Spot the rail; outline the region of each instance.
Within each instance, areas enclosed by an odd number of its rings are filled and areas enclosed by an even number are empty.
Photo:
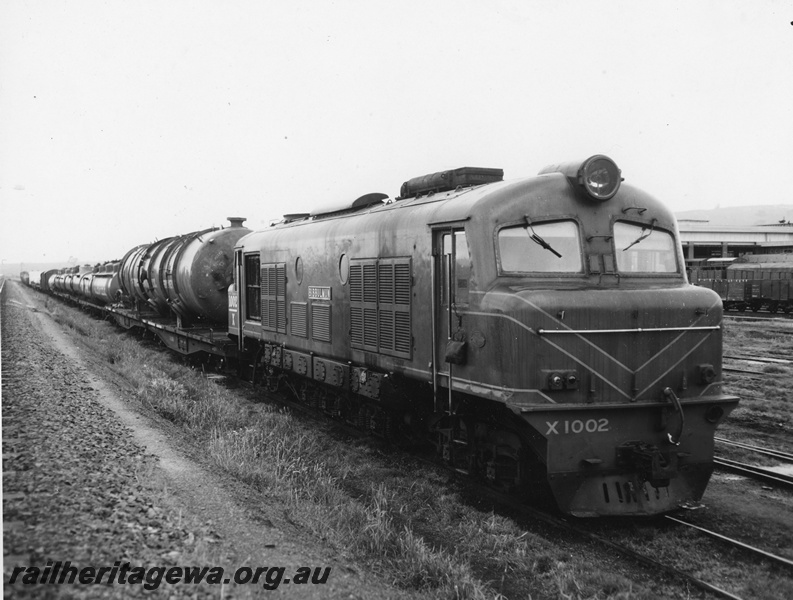
[[[726,542],[734,546],[745,550],[783,566],[789,567],[793,567],[793,560],[777,555],[744,543],[732,538],[693,524],[676,518],[666,514],[665,519],[697,530],[716,539]]]
[[[715,435],[714,440],[720,443],[737,447],[753,451],[757,453],[773,457],[786,462],[793,463],[793,454],[772,449],[757,446],[741,442],[737,442],[716,436]]]
[[[716,466],[728,471],[782,487],[793,488],[793,476],[788,475],[764,468],[719,457],[714,457],[713,461]]]
[[[699,326],[697,327],[666,327],[644,328],[608,329],[596,329],[582,330],[566,329],[550,330],[541,328],[537,330],[538,335],[557,334],[593,334],[616,333],[640,333],[663,332],[707,331],[719,330],[721,326]]]
[[[723,358],[732,360],[750,362],[766,363],[777,364],[793,364],[793,360],[782,359],[778,358],[768,357],[746,357],[738,356],[724,355]]]

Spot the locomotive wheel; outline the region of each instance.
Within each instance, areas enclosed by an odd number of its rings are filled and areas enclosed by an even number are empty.
[[[263,380],[266,390],[271,393],[277,393],[280,387],[281,380],[281,376],[271,367],[267,367],[264,374]]]
[[[354,426],[358,425],[359,406],[352,398],[343,396],[339,399],[340,419],[349,425]]]
[[[492,450],[493,455],[491,460],[484,461],[485,472],[485,479],[489,487],[507,493],[512,492],[517,489],[521,481],[521,466],[519,458],[511,452],[512,448],[508,447],[497,447]]]
[[[448,423],[448,428],[441,429],[438,434],[438,445],[439,453],[447,464],[453,468],[468,475],[473,476],[477,474],[477,464],[474,438],[469,433],[469,423],[456,415],[444,420],[456,419],[456,424]]]
[[[369,427],[369,416],[367,407],[362,403],[358,407],[357,427],[362,431],[368,431]]]

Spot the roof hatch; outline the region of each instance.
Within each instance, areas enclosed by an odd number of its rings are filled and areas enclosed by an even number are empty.
[[[444,171],[413,178],[403,184],[400,191],[400,199],[408,198],[422,195],[491,183],[503,180],[503,169],[468,167],[457,168],[457,169]]]

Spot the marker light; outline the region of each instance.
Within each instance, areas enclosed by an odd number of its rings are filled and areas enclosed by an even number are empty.
[[[564,174],[576,188],[582,190],[589,197],[600,203],[611,198],[617,193],[622,179],[620,170],[613,160],[603,155],[595,155],[582,162],[569,163],[547,167],[538,174],[544,174],[558,172]]]

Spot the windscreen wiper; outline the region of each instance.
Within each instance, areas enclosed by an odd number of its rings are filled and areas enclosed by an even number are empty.
[[[543,248],[549,251],[555,255],[559,258],[562,258],[562,255],[553,248],[540,236],[534,231],[530,221],[526,216],[527,228],[526,226],[527,232],[532,231],[529,235],[530,239],[539,245]]]
[[[623,249],[623,251],[626,251],[635,245],[639,243],[648,237],[652,234],[654,230],[654,226],[656,222],[656,219],[653,219],[650,225],[649,231],[643,226],[640,236]]]

